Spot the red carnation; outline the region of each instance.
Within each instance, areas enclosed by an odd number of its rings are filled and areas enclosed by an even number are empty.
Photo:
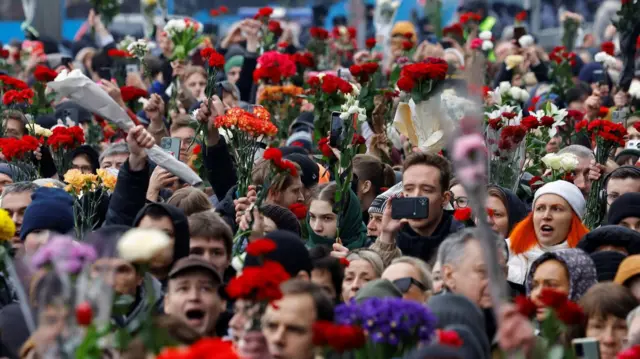
[[[584,120],[578,121],[575,125],[575,131],[578,132],[579,132],[587,128],[589,121],[585,119]]]
[[[287,172],[292,176],[298,176],[298,174],[296,166],[294,162],[287,160],[283,160],[278,163],[279,162],[274,162],[279,168],[280,169]]]
[[[470,22],[480,22],[482,18],[479,14],[471,12],[463,13],[460,17],[460,23],[464,25],[465,25]]]
[[[200,144],[196,144],[193,149],[192,153],[197,156],[200,155],[202,149]]]
[[[313,345],[320,347],[330,347],[334,352],[341,353],[350,350],[362,348],[366,342],[366,337],[362,328],[356,326],[335,324],[330,321],[316,321],[313,326]]]
[[[361,65],[361,66],[364,72],[369,75],[372,75],[379,70],[379,64],[376,62],[368,62]]]
[[[456,23],[452,25],[444,28],[442,33],[446,36],[463,37],[464,33],[464,29],[460,23]]]
[[[509,120],[514,118],[518,115],[516,113],[512,112],[504,112],[500,115],[503,117]]]
[[[227,286],[226,290],[230,297],[234,299],[244,299],[254,301],[266,301],[268,302],[282,298],[282,293],[279,286],[284,282],[288,280],[290,276],[281,264],[277,262],[269,260],[265,260],[262,266],[256,267],[245,267],[241,275],[232,279]]]
[[[459,222],[464,222],[470,220],[472,212],[470,207],[467,207],[463,208],[459,208],[455,209],[454,214],[454,218]]]
[[[496,118],[494,119],[489,119],[488,122],[488,126],[494,130],[497,131],[503,126],[503,123],[501,118]]]
[[[602,51],[612,56],[614,56],[615,52],[615,45],[613,42],[609,41],[607,42],[603,42],[601,45],[601,51]]]
[[[222,5],[222,6],[219,7],[219,12],[223,14],[225,14],[229,12],[229,10],[227,6]]]
[[[400,90],[408,93],[412,91],[415,86],[415,82],[414,81],[411,77],[407,76],[402,76],[404,77],[400,77],[397,83],[397,85]]]
[[[134,86],[124,86],[120,88],[120,89],[123,101],[128,102],[136,100],[142,97],[147,97],[149,93],[145,90]]]
[[[537,307],[533,301],[529,298],[523,295],[520,295],[515,298],[515,304],[519,313],[528,318],[530,318],[537,312]]]
[[[37,81],[42,82],[49,82],[54,81],[58,74],[57,72],[47,67],[42,65],[39,65],[35,68],[34,73],[34,77]]]
[[[210,68],[220,69],[224,68],[225,60],[224,56],[219,53],[215,51],[209,56],[208,60],[208,64]]]
[[[215,9],[211,9],[209,13],[211,17],[216,17],[220,15],[220,14],[219,10]]]
[[[543,288],[541,293],[539,299],[546,307],[550,307],[554,309],[558,309],[565,305],[568,300],[568,294],[565,292],[561,292],[553,289],[547,288]]]
[[[376,46],[376,39],[374,38],[370,38],[366,40],[365,44],[367,48],[367,49],[371,50],[372,49]]]
[[[523,22],[526,21],[527,17],[527,13],[526,11],[522,11],[518,13],[517,13],[515,17],[515,20],[519,22]]]
[[[297,202],[289,206],[289,210],[295,215],[297,219],[305,219],[307,215],[308,209],[303,203],[299,203]]]
[[[559,319],[567,325],[583,324],[585,316],[583,311],[581,307],[577,303],[567,300],[562,306],[556,309],[556,313]]]
[[[463,341],[455,330],[437,330],[438,338],[438,343],[446,346],[459,347],[463,346]]]
[[[260,8],[256,16],[256,17],[260,18],[261,17],[270,17],[273,13],[273,9],[270,7],[262,7],[264,8]]]
[[[310,29],[310,33],[311,37],[316,38],[314,39],[324,40],[328,39],[329,35],[329,33],[326,29],[318,27],[313,27]]]
[[[408,40],[404,40],[402,43],[402,46],[403,50],[408,51],[410,51],[414,46],[413,42]]]
[[[601,106],[599,110],[598,117],[603,118],[608,116],[609,112],[609,108],[605,106]]]
[[[263,157],[265,160],[269,160],[276,161],[282,160],[283,155],[281,150],[278,148],[273,148],[273,147],[265,150]]]
[[[248,244],[246,251],[248,255],[255,256],[262,256],[272,252],[276,250],[276,243],[270,239],[262,238],[264,239],[259,239],[255,240]]]

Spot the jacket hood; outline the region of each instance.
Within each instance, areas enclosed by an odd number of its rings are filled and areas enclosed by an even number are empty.
[[[523,220],[528,214],[530,210],[526,204],[514,193],[510,190],[499,186],[490,186],[495,188],[501,192],[505,196],[506,200],[506,209],[508,213],[509,229],[509,234],[516,224]]]
[[[174,228],[174,233],[175,239],[174,244],[173,261],[172,265],[178,260],[189,255],[189,244],[190,240],[189,233],[188,220],[183,211],[176,207],[168,204],[160,203],[151,203],[142,208],[138,213],[134,221],[134,227],[137,227],[142,219],[151,208],[160,208],[171,218]]]
[[[574,248],[563,249],[545,253],[539,257],[532,263],[531,268],[527,276],[526,285],[527,295],[530,295],[532,288],[533,276],[538,266],[544,262],[553,259],[562,263],[565,267],[569,276],[570,288],[569,299],[573,301],[578,301],[586,292],[589,288],[597,283],[597,276],[595,264],[590,256],[586,254],[583,250]]]

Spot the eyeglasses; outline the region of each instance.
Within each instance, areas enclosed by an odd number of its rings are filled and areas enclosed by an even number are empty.
[[[466,197],[457,197],[452,201],[454,201],[456,205],[460,208],[464,208],[468,206],[468,198]]]
[[[420,289],[421,290],[426,292],[427,288],[424,284],[417,280],[411,277],[404,277],[406,278],[401,278],[397,279],[392,282],[400,292],[405,293],[407,293],[411,286],[412,285],[414,285]]]

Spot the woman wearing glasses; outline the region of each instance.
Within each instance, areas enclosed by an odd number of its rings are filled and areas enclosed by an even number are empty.
[[[392,262],[385,270],[381,277],[390,281],[403,293],[403,299],[415,301],[422,303],[426,303],[431,296],[433,287],[432,282],[432,276],[428,266],[425,262],[420,259],[415,257],[404,256],[394,259]]]
[[[458,180],[454,178],[451,182],[449,190],[452,194],[451,199],[452,197],[452,204],[455,209],[462,208],[466,208],[468,205],[468,199],[464,187],[460,184]]]

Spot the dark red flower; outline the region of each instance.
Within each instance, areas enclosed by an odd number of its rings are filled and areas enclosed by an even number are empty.
[[[287,160],[283,160],[279,162],[275,161],[274,164],[280,169],[287,172],[292,176],[298,176],[297,168],[294,162]]]
[[[210,68],[220,69],[224,68],[225,60],[224,56],[219,53],[214,51],[210,56],[208,59],[208,64]]]
[[[554,309],[558,309],[562,307],[568,300],[568,295],[567,293],[548,288],[543,288],[539,297],[540,302],[542,302],[546,307],[550,307]]]
[[[535,176],[531,178],[528,183],[530,188],[535,189],[533,188],[537,188],[544,184],[544,182],[541,176]]]
[[[249,243],[246,249],[247,254],[253,256],[262,256],[272,252],[276,250],[276,244],[273,240],[265,238],[261,238],[263,239],[258,239],[253,241]]]
[[[314,76],[310,78],[309,78],[308,82],[307,82],[310,87],[313,87],[321,85],[320,77]]]
[[[362,348],[366,342],[366,338],[362,328],[355,326],[334,324],[332,321],[316,321],[313,326],[313,345],[320,347],[329,347],[338,353],[342,353],[346,351]]]
[[[489,119],[488,122],[488,126],[494,130],[497,131],[503,126],[503,123],[501,118],[496,118],[494,119]]]
[[[223,5],[221,6],[220,6],[218,10],[219,10],[219,12],[223,14],[227,14],[229,11],[228,7]]]
[[[623,351],[618,353],[617,358],[618,359],[636,359],[640,358],[640,345],[635,345],[635,346],[628,348],[627,349]]]
[[[401,76],[397,82],[397,85],[400,90],[405,92],[410,93],[416,85],[414,80],[411,77],[407,76]]]
[[[372,75],[379,70],[379,64],[376,62],[368,62],[361,65],[362,69],[366,74],[371,75]]]
[[[0,58],[6,59],[9,58],[10,54],[10,51],[6,49],[0,49]]]
[[[287,49],[285,48],[289,47],[289,43],[285,42],[279,42],[277,45],[278,48],[283,49]]]
[[[524,22],[527,18],[527,13],[526,11],[522,11],[518,13],[517,13],[515,17],[515,20],[520,22]]]
[[[466,207],[464,208],[459,208],[455,209],[454,214],[453,213],[455,219],[459,222],[464,222],[470,220],[472,212],[470,207]]]
[[[514,118],[518,115],[516,113],[512,112],[504,112],[500,115],[503,117],[509,120]]]
[[[437,330],[438,339],[438,343],[446,346],[457,347],[462,347],[463,341],[455,330]]]
[[[300,203],[296,202],[289,206],[289,210],[295,215],[297,219],[305,219],[307,216],[308,208],[302,203]]]
[[[116,58],[131,58],[132,56],[132,54],[127,51],[123,50],[115,49],[116,48],[108,50],[107,54],[109,57]]]
[[[374,38],[370,38],[366,40],[365,44],[366,48],[370,50],[374,48],[376,45],[376,39]]]
[[[533,301],[529,298],[523,295],[520,295],[515,298],[515,304],[519,313],[528,318],[531,318],[536,313],[537,307]]]
[[[313,56],[314,55],[309,52],[297,52],[291,56],[292,60],[298,65],[302,66],[304,68],[311,68],[315,65],[315,61]]]
[[[57,72],[47,67],[42,65],[37,65],[34,71],[34,77],[37,81],[42,82],[49,82],[54,81],[58,74]]]
[[[73,149],[81,145],[85,142],[84,133],[83,129],[78,126],[73,126],[68,128],[60,126],[53,129],[52,131],[52,135],[47,138],[46,144],[51,147],[52,150],[64,149],[66,150]]]
[[[603,118],[607,117],[609,113],[609,108],[604,106],[601,106],[599,110],[598,117]]]
[[[75,310],[76,322],[81,326],[88,326],[92,323],[93,315],[91,304],[87,302],[82,302],[76,306]]]
[[[586,129],[589,123],[589,121],[585,119],[585,120],[578,121],[575,125],[575,131],[578,132],[579,132]]]
[[[408,76],[417,81],[425,80],[427,79],[444,80],[447,74],[448,68],[448,64],[442,60],[433,58],[429,58],[423,63],[408,64],[404,66],[401,71],[401,76]]]
[[[544,116],[540,118],[540,124],[543,126],[547,127],[551,127],[555,122],[554,118],[550,116]]]
[[[279,21],[271,20],[268,23],[268,30],[274,34],[275,36],[279,36],[281,35],[283,31],[281,27],[281,25]]]
[[[211,17],[216,17],[220,15],[220,14],[219,10],[215,9],[211,9],[209,13]]]
[[[262,17],[270,17],[273,13],[273,9],[270,7],[262,7],[264,8],[260,8],[256,16],[259,18]]]
[[[584,113],[580,111],[576,110],[568,110],[567,113],[567,117],[571,119],[575,122],[581,121],[584,117]]]
[[[145,90],[134,86],[124,86],[120,88],[120,89],[123,101],[128,102],[136,100],[142,97],[147,97],[149,93]]]
[[[581,307],[577,303],[570,301],[566,300],[562,306],[555,308],[556,314],[561,321],[568,325],[583,324],[585,317],[584,313]]]
[[[454,25],[448,26],[443,29],[443,35],[447,36],[462,37],[463,37],[464,33],[464,29],[460,23],[455,23]]]
[[[408,51],[410,51],[414,46],[413,42],[408,40],[404,40],[402,43],[402,46],[403,50]]]
[[[527,116],[522,119],[521,124],[522,125],[528,129],[534,129],[538,128],[540,124],[539,123],[537,118],[533,116]]]
[[[363,70],[361,66],[359,65],[354,64],[349,67],[350,74],[356,77],[360,76],[362,74]]]
[[[468,13],[463,13],[460,17],[460,23],[464,25],[465,25],[470,22],[480,22],[482,18],[479,14],[471,12],[466,12]]]
[[[240,275],[232,279],[226,287],[226,291],[232,299],[244,299],[252,301],[266,301],[268,302],[282,298],[282,293],[280,290],[280,285],[289,279],[290,275],[286,271],[280,263],[270,260],[265,260],[262,266],[256,267],[245,267]]]
[[[350,263],[346,258],[342,257],[340,257],[339,260],[340,264],[345,268],[349,267]]]
[[[324,156],[329,158],[333,156],[334,154],[330,146],[329,145],[329,139],[326,137],[320,139],[318,143],[318,147]]]
[[[326,29],[319,27],[313,27],[310,29],[310,33],[311,37],[320,40],[324,40],[328,39],[329,35],[329,33]]]
[[[352,143],[354,145],[361,145],[366,143],[366,141],[364,137],[358,134],[354,134],[353,136]]]
[[[604,41],[601,45],[601,51],[602,51],[612,56],[614,56],[615,52],[615,45],[613,42],[609,41],[605,42]]]

